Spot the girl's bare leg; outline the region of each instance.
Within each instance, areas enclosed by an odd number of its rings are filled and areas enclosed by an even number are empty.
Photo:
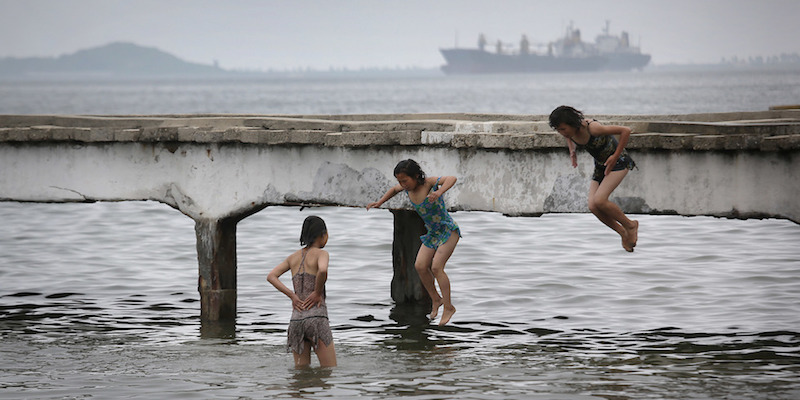
[[[431,320],[437,316],[439,307],[442,305],[442,298],[436,290],[433,274],[431,272],[431,266],[436,250],[427,247],[422,245],[419,250],[415,263],[415,268],[418,273],[420,280],[430,297],[432,302],[432,309],[430,313]]]
[[[311,342],[305,341],[303,347],[303,352],[304,353],[300,354],[293,352],[292,353],[294,357],[295,365],[296,368],[307,367],[310,365],[310,358]]]
[[[454,231],[445,243],[438,248],[433,259],[431,269],[432,273],[439,285],[439,289],[441,290],[444,309],[439,325],[443,325],[447,324],[456,310],[451,301],[450,281],[444,270],[446,264],[453,252],[459,239],[458,233]]]
[[[316,354],[320,363],[320,367],[335,367],[337,364],[335,351],[333,342],[327,347],[322,340],[319,340],[316,349]]]
[[[595,194],[599,186],[596,181],[592,181],[589,196],[589,209],[598,219],[610,228],[617,232],[622,237],[622,246],[628,251],[632,251],[632,247],[628,245],[628,241],[627,232],[622,225],[609,215],[607,215],[604,209],[598,206],[598,205],[595,201]]]
[[[632,252],[636,244],[638,233],[638,221],[629,220],[619,207],[608,199],[610,195],[616,188],[627,174],[628,169],[618,171],[613,171],[603,179],[602,184],[592,180],[589,195],[589,207],[593,214],[602,222],[618,233],[622,239],[622,245],[626,251]]]

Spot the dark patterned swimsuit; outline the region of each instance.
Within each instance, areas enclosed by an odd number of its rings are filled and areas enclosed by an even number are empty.
[[[288,336],[287,351],[292,351],[298,354],[302,354],[305,349],[305,341],[310,342],[312,348],[316,349],[319,340],[329,347],[333,339],[329,323],[325,301],[325,295],[323,291],[323,300],[318,306],[314,306],[307,310],[300,311],[293,308],[292,316],[288,328]],[[304,300],[314,291],[316,282],[316,276],[305,272],[304,262],[307,251],[305,251],[302,256],[300,267],[297,274],[292,277],[294,291],[302,301]]]
[[[601,183],[605,175],[605,162],[609,157],[615,153],[619,143],[613,135],[593,136],[590,131],[589,126],[591,122],[596,122],[596,119],[587,122],[587,131],[589,131],[589,141],[584,145],[579,144],[573,140],[573,141],[579,148],[583,148],[593,156],[595,163],[595,167],[592,179],[593,180]],[[612,169],[612,171],[619,171],[625,169],[632,170],[636,165],[632,158],[628,154],[624,149],[622,154]]]

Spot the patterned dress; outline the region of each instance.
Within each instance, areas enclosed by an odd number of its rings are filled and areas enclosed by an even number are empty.
[[[461,238],[461,233],[458,226],[447,211],[442,195],[435,202],[431,203],[427,197],[419,204],[414,203],[411,199],[409,194],[409,200],[422,219],[427,230],[426,234],[420,237],[422,244],[429,248],[436,249],[443,244],[449,239],[452,232],[456,231]],[[438,189],[440,177],[436,182],[432,189],[434,191]]]
[[[314,306],[307,310],[300,311],[293,308],[292,316],[288,328],[288,336],[287,351],[292,351],[298,354],[302,354],[305,349],[305,342],[310,341],[312,349],[316,349],[319,339],[328,347],[333,339],[329,323],[325,301],[325,294],[323,291],[323,299],[319,306]],[[316,282],[316,276],[305,272],[304,262],[307,252],[304,252],[301,261],[300,270],[292,278],[293,286],[295,292],[301,300],[305,299],[314,291]]]

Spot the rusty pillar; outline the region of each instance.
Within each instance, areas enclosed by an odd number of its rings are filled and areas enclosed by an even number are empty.
[[[226,321],[235,321],[236,317],[237,284],[236,273],[237,268],[236,249],[236,225],[240,219],[228,219],[214,220],[196,220],[195,226],[197,241],[197,249],[199,268],[198,288],[201,302],[201,320],[205,322]]]
[[[410,303],[429,304],[431,300],[421,282],[414,266],[417,254],[421,245],[420,236],[427,232],[423,221],[414,210],[391,210],[394,218],[394,233],[392,253],[394,273],[391,284],[391,297],[398,304]]]

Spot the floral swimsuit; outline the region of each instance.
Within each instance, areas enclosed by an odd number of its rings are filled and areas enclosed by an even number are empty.
[[[436,249],[447,241],[454,230],[461,238],[461,233],[458,226],[447,211],[442,195],[435,202],[431,203],[427,197],[419,204],[414,203],[411,199],[409,194],[409,199],[415,209],[422,219],[427,229],[427,233],[420,237],[422,244],[429,248]],[[439,178],[432,188],[433,192],[439,188]]]

